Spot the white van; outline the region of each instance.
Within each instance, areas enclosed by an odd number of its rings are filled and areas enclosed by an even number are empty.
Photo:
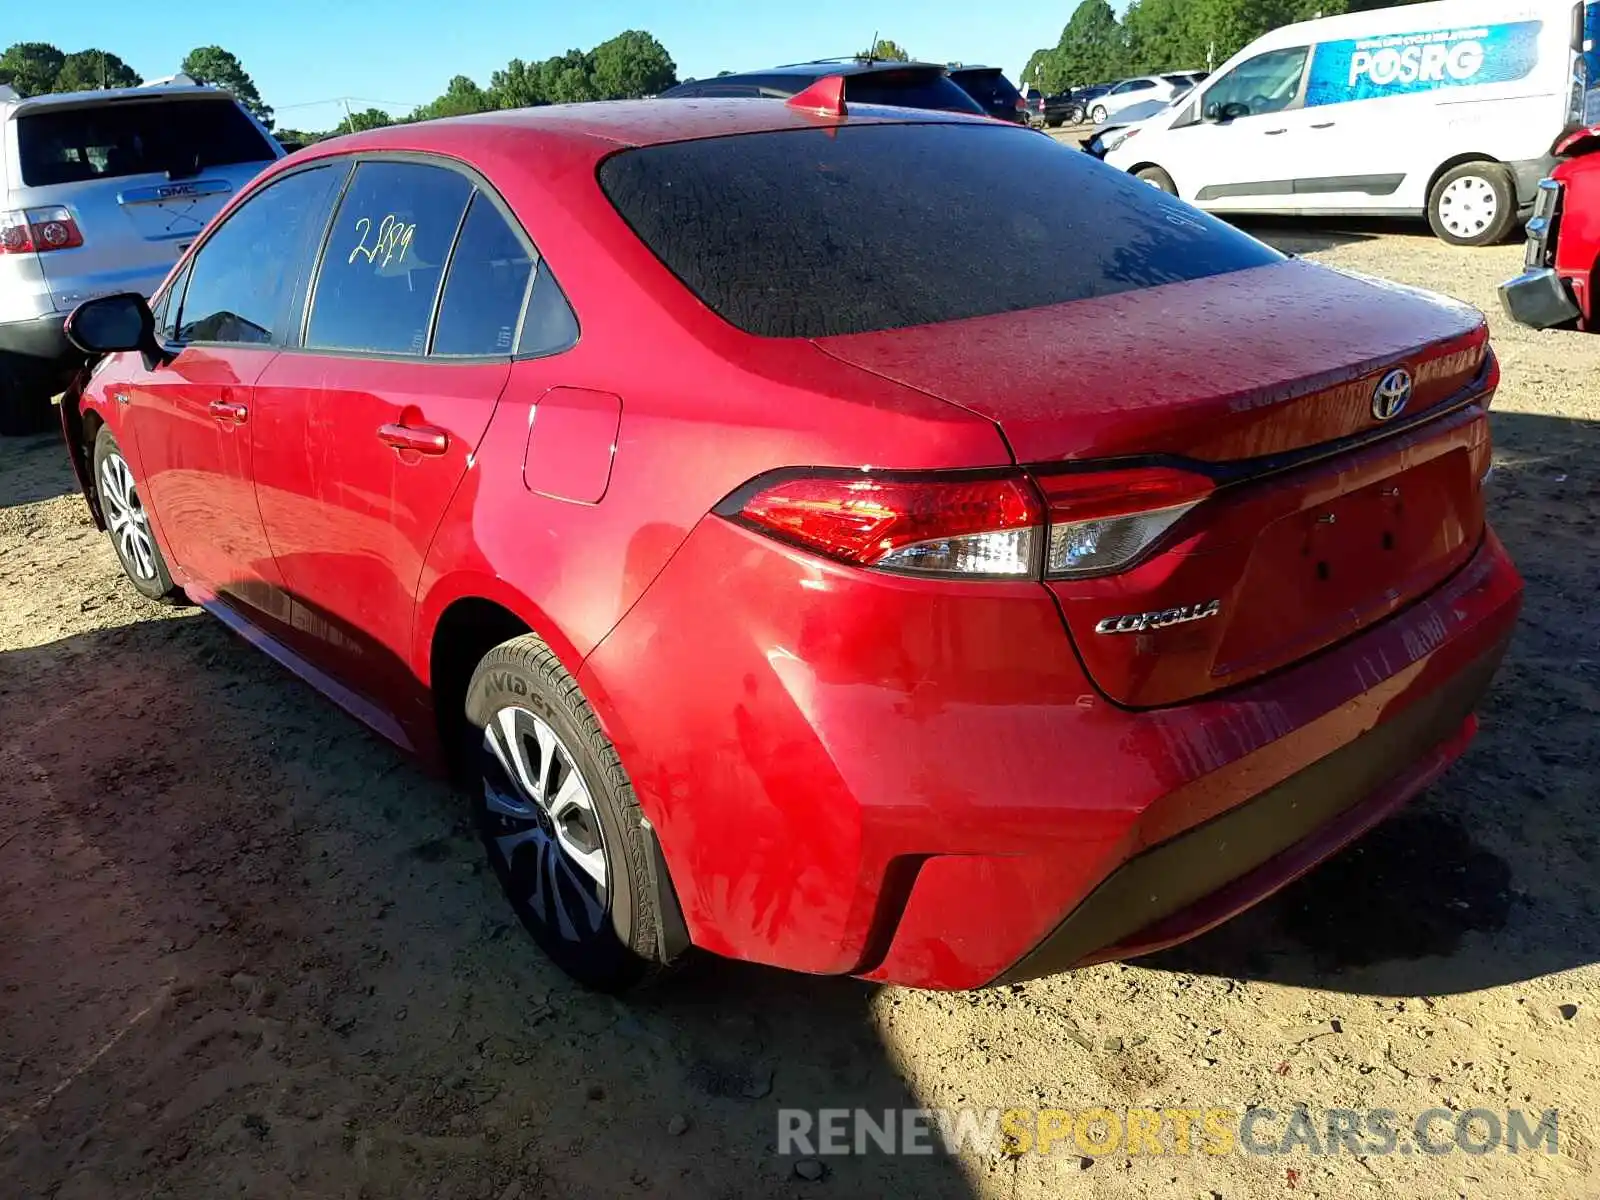
[[[1104,160],[1209,211],[1234,213],[1427,215],[1436,235],[1456,245],[1484,245],[1505,239],[1531,208],[1539,180],[1549,172],[1553,143],[1594,105],[1596,84],[1585,67],[1584,30],[1600,0],[1436,0],[1432,2],[1319,19],[1278,28],[1240,51],[1178,105],[1106,138]]]

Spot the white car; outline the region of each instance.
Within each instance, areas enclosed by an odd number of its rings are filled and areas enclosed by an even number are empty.
[[[1096,125],[1102,125],[1118,117],[1121,112],[1132,105],[1155,101],[1164,105],[1193,88],[1192,79],[1187,75],[1172,74],[1139,77],[1122,81],[1105,94],[1092,102],[1087,116]]]

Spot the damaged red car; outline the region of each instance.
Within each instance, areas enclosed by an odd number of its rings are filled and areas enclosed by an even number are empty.
[[[198,603],[384,735],[465,781],[492,865],[522,922],[556,962],[593,987],[623,989],[692,947],[792,969],[951,989],[1022,979],[1184,940],[1273,892],[1381,820],[1460,756],[1517,618],[1521,581],[1484,517],[1496,364],[1480,313],[1452,301],[1297,260],[1036,132],[971,116],[847,106],[827,81],[793,100],[613,103],[524,110],[379,130],[317,145],[269,168],[211,224],[155,298],[105,297],[76,311],[71,336],[99,362],[62,410],[68,443],[94,513],[141,593]]]

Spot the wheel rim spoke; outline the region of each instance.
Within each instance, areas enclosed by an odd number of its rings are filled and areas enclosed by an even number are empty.
[[[608,896],[604,837],[592,795],[569,750],[546,719],[521,706],[509,706],[494,713],[485,728],[483,740],[483,798],[494,846],[513,884],[512,893],[541,922],[566,941],[580,941],[603,928]]]

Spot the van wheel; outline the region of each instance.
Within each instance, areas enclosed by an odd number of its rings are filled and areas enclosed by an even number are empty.
[[[1136,178],[1170,195],[1177,196],[1177,190],[1174,182],[1168,173],[1158,166],[1146,166],[1135,173]]]
[[[1514,228],[1518,215],[1515,188],[1511,173],[1501,164],[1480,162],[1461,165],[1445,173],[1436,183],[1429,199],[1428,216],[1431,228],[1438,237],[1450,244],[1461,246],[1486,246],[1504,241]]]

